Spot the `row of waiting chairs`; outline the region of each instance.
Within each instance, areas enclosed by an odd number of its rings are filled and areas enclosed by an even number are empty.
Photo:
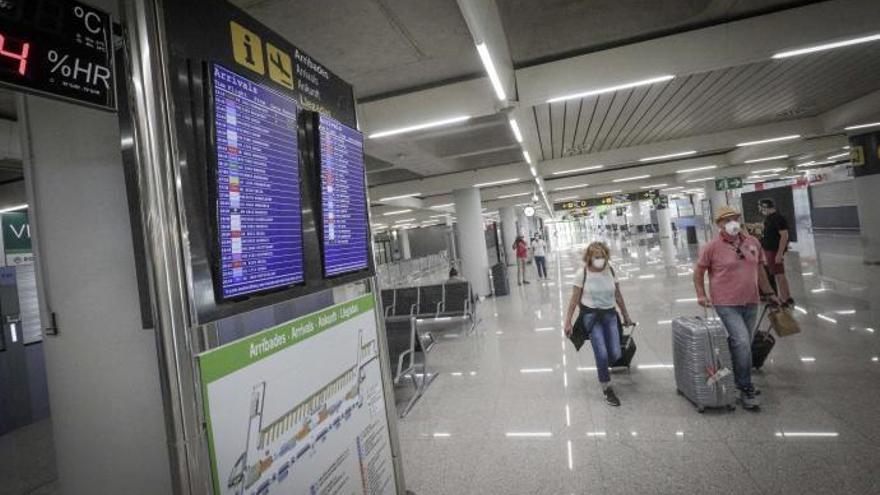
[[[466,281],[450,281],[445,283],[414,287],[406,287],[382,290],[381,294],[385,320],[407,319],[414,316],[421,319],[452,317],[463,317],[474,321],[474,298],[471,284]]]

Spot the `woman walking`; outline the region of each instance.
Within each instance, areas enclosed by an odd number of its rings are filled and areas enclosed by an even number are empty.
[[[574,277],[574,287],[567,310],[564,325],[566,335],[570,335],[573,330],[572,318],[576,308],[580,306],[579,316],[590,338],[595,358],[598,376],[606,402],[613,406],[620,406],[620,401],[611,386],[610,365],[621,358],[621,345],[615,304],[622,314],[624,327],[632,325],[617,279],[609,262],[610,248],[602,242],[593,242],[586,249],[583,260],[585,265]]]

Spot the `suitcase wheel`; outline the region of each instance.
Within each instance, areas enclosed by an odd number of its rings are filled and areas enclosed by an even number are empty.
[[[706,408],[703,406],[698,406],[697,408],[697,412],[701,414],[705,412]]]

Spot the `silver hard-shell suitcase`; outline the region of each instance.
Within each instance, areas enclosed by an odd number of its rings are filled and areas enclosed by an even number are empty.
[[[674,320],[672,331],[674,368],[677,390],[695,404],[701,414],[707,408],[725,407],[731,410],[735,408],[736,394],[731,355],[728,346],[728,334],[721,322],[704,317],[681,317]]]

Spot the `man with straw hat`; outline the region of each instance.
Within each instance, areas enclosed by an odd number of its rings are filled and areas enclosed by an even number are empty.
[[[713,307],[730,335],[728,341],[733,362],[735,381],[740,393],[740,401],[745,409],[755,410],[760,406],[751,379],[752,358],[751,353],[752,330],[756,322],[758,305],[762,294],[779,304],[764,270],[764,252],[759,241],[742,230],[740,213],[727,206],[719,208],[714,220],[719,230],[718,235],[703,247],[694,271],[694,283],[699,303],[702,307]],[[709,295],[705,288],[705,274],[709,273]]]

